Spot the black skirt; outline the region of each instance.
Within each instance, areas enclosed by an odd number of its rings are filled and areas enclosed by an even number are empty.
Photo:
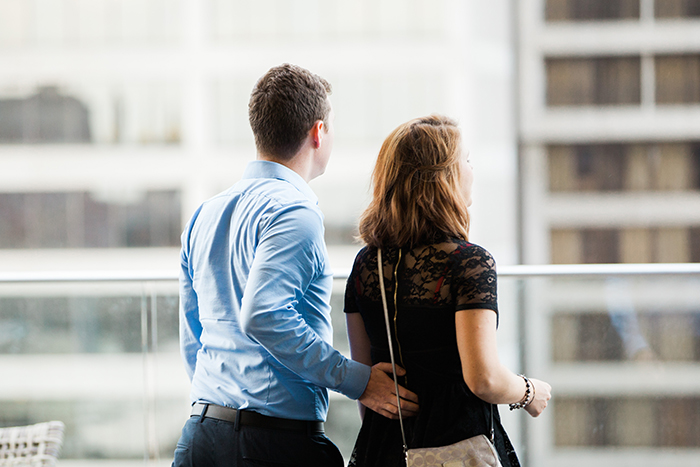
[[[403,419],[408,448],[445,446],[481,434],[490,436],[491,416],[491,404],[484,402],[472,393],[464,382],[452,377],[439,377],[431,371],[427,374],[417,371],[413,364],[408,381],[400,382],[419,396],[420,413],[415,417]],[[405,467],[405,461],[399,420],[392,420],[367,409],[349,464],[352,467]],[[512,445],[501,423],[497,405],[493,405],[493,423],[495,438],[495,445],[503,467],[520,467],[519,462]]]

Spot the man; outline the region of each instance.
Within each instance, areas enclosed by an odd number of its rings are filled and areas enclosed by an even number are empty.
[[[303,68],[287,64],[269,70],[256,84],[249,103],[249,116],[256,143],[257,159],[249,164],[240,182],[206,202],[193,215],[182,236],[180,292],[181,349],[191,383],[192,417],[187,421],[175,452],[174,466],[232,466],[265,465],[343,466],[343,458],[335,445],[322,433],[328,407],[328,389],[335,390],[393,419],[397,412],[395,391],[389,363],[370,367],[347,359],[331,346],[332,335],[329,300],[333,281],[323,236],[323,220],[316,198],[307,183],[324,172],[333,146],[333,113],[329,98],[330,84]],[[416,395],[400,387],[404,414],[416,414]]]

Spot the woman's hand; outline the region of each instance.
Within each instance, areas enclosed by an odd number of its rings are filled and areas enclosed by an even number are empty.
[[[548,402],[551,398],[551,386],[547,383],[543,381],[531,378],[530,381],[533,386],[534,392],[534,396],[532,402],[525,407],[525,409],[532,417],[536,417],[540,415],[548,405]]]

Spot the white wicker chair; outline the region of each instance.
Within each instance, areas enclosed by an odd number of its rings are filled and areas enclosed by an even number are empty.
[[[59,421],[52,421],[26,426],[0,428],[0,467],[16,467],[25,466],[38,467],[55,466],[63,442],[64,424]]]

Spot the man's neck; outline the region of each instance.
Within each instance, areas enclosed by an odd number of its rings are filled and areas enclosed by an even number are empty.
[[[302,149],[293,156],[291,158],[283,159],[258,152],[256,158],[258,160],[269,161],[277,163],[286,167],[300,175],[307,183],[316,176],[313,172],[313,166],[311,154],[310,154]]]

